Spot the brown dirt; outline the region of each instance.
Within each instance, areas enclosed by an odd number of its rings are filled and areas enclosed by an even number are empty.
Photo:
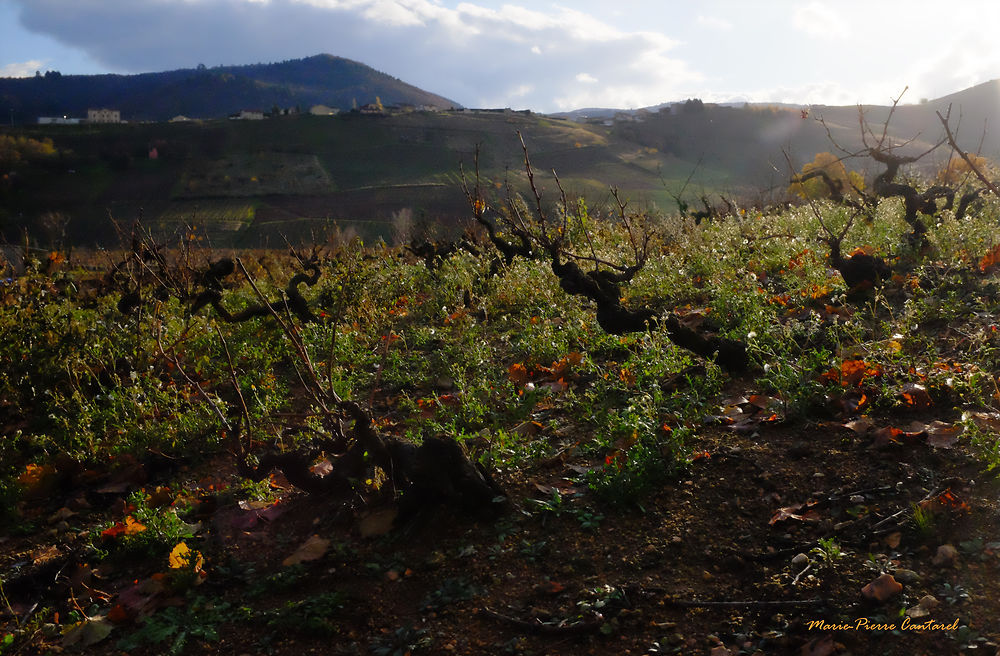
[[[361,538],[358,529],[359,510],[289,491],[280,503],[286,512],[247,530],[225,529],[240,512],[230,503],[206,510],[207,579],[195,593],[261,611],[336,590],[347,597],[342,609],[326,617],[336,628],[327,635],[235,616],[220,626],[218,642],[191,642],[184,653],[299,655],[303,653],[598,654],[921,654],[995,653],[1000,636],[1000,519],[997,481],[966,454],[962,446],[936,450],[915,436],[882,447],[832,421],[805,425],[766,424],[749,434],[718,427],[702,429],[693,447],[705,455],[635,509],[600,507],[580,483],[578,469],[599,464],[582,458],[547,460],[503,479],[512,503],[510,511],[496,522],[477,522],[439,508],[384,536]],[[133,563],[91,583],[109,596],[156,570],[150,563]],[[280,563],[314,533],[332,542],[324,556],[290,570]],[[36,554],[52,537],[45,533],[4,540],[2,559],[8,565],[25,553]],[[902,592],[883,602],[865,600],[861,589],[886,571],[902,581]],[[934,513],[934,525],[920,532],[912,521],[912,505],[923,501]],[[38,635],[18,653],[58,653],[59,641]],[[136,628],[127,623],[87,653],[121,653],[113,643]],[[846,554],[826,562],[814,552],[820,538],[832,538]],[[901,622],[926,594],[940,602],[928,617]],[[24,609],[33,596],[30,591],[7,590],[15,611]],[[550,501],[552,488],[562,491],[564,501],[549,513],[531,499]],[[939,546],[949,544],[959,549],[955,561],[935,564]],[[929,620],[968,629],[915,631],[911,626]],[[283,572],[293,585],[268,587],[268,578]],[[770,522],[781,507],[802,517]],[[583,526],[587,512],[604,515],[596,527]],[[129,653],[164,653],[161,644]],[[873,630],[872,625],[892,623],[897,631]]]

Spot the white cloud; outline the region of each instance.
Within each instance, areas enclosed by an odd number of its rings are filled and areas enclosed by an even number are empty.
[[[847,38],[851,35],[850,27],[843,15],[830,7],[825,6],[821,3],[815,1],[797,8],[794,13],[792,21],[795,28],[814,38],[828,39]]]
[[[42,60],[30,60],[25,62],[12,63],[4,65],[0,68],[0,77],[29,77],[34,75],[36,71],[42,70],[46,62]]]
[[[732,23],[724,19],[714,16],[699,15],[696,19],[697,24],[712,30],[727,32],[732,31],[734,27]]]
[[[32,30],[52,36],[67,45],[80,49],[112,71],[143,72],[205,65],[254,63],[303,57],[325,52],[357,60],[415,85],[467,105],[514,106],[542,111],[573,109],[575,103],[642,106],[673,100],[703,76],[671,52],[679,43],[664,32],[626,31],[582,11],[562,6],[504,4],[496,7],[468,1],[452,5],[428,0],[150,0],[126,3],[115,0],[6,0],[19,5],[23,23]]]

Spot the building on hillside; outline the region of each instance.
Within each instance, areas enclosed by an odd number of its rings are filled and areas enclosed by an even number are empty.
[[[73,118],[65,116],[60,117],[38,117],[37,123],[41,125],[76,125],[82,123],[84,119],[78,118]]]
[[[339,109],[330,107],[325,105],[315,105],[309,108],[309,112],[311,115],[322,116],[331,116],[335,115],[339,113]]]
[[[103,109],[87,109],[87,123],[120,123],[121,121],[120,110]]]
[[[263,111],[257,110],[241,110],[240,112],[229,116],[230,120],[263,120],[265,117]]]

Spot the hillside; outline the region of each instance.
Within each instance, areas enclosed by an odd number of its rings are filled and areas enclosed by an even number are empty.
[[[402,215],[454,225],[468,215],[468,205],[460,187],[460,166],[471,172],[476,146],[480,147],[483,178],[520,184],[523,157],[517,135],[520,130],[543,172],[555,168],[568,192],[590,198],[606,196],[609,184],[620,186],[639,202],[669,202],[660,175],[687,175],[687,165],[632,143],[610,138],[608,129],[517,112],[414,112],[378,117],[349,113],[334,117],[292,116],[262,121],[227,121],[89,126],[34,126],[17,133],[37,140],[52,139],[59,157],[19,169],[13,180],[0,189],[0,231],[10,240],[25,224],[42,237],[39,221],[54,212],[70,217],[70,236],[91,243],[114,238],[107,214],[128,222],[141,213],[146,223],[168,231],[192,222],[208,232],[221,244],[255,245],[282,235],[308,238],[313,229],[334,221],[355,227],[367,238],[392,238],[394,218]],[[542,182],[549,199],[556,199],[554,184]],[[148,157],[154,147],[157,159]]]
[[[458,106],[455,102],[415,87],[360,63],[326,54],[278,63],[190,69],[132,75],[64,75],[54,72],[32,78],[0,78],[0,106],[13,109],[21,123],[33,123],[38,116],[85,116],[88,108],[107,107],[120,110],[123,119],[130,121],[163,121],[179,115],[201,118],[221,118],[244,109],[270,110],[274,106],[285,108],[299,106],[306,109],[318,103],[344,110],[380,99],[386,105],[400,104],[446,108]]]
[[[336,117],[288,116],[262,121],[218,121],[91,126],[31,126],[3,133],[51,141],[58,155],[39,162],[19,162],[0,188],[0,236],[13,240],[25,226],[42,241],[52,236],[44,224],[54,215],[68,218],[69,237],[89,243],[104,243],[115,238],[107,216],[128,222],[141,214],[146,224],[168,233],[189,224],[197,225],[218,245],[259,245],[286,237],[308,239],[317,228],[336,222],[369,238],[391,241],[400,221],[435,222],[453,230],[469,213],[460,185],[460,166],[469,170],[478,146],[484,179],[526,190],[518,132],[524,135],[548,202],[558,198],[550,173],[554,169],[570,196],[584,196],[595,209],[607,203],[609,186],[619,187],[633,204],[674,211],[674,193],[699,206],[701,196],[720,205],[720,195],[746,203],[782,200],[791,174],[821,151],[836,151],[830,136],[848,151],[862,150],[857,107],[810,107],[807,117],[797,108],[752,105],[735,107],[695,102],[611,121],[578,122],[526,112],[499,111],[421,111],[370,117],[348,111]],[[935,112],[953,106],[953,126],[961,123],[960,144],[969,151],[978,149],[984,123],[1000,119],[995,82],[921,104],[898,106],[888,136],[914,153],[926,150],[942,133]],[[943,148],[920,162],[925,173],[932,173],[948,159]],[[871,178],[881,169],[865,157],[844,162]],[[988,131],[981,152],[992,159],[1000,159],[1000,141]],[[890,108],[865,107],[869,124],[878,131]],[[305,88],[310,79],[284,75],[286,87]],[[274,67],[261,66],[259,73],[278,75]]]

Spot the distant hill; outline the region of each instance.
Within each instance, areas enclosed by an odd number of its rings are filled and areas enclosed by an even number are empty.
[[[569,197],[585,196],[595,212],[607,207],[609,186],[618,188],[633,206],[675,211],[675,194],[700,207],[701,198],[767,202],[784,198],[792,174],[822,151],[840,152],[830,138],[852,153],[863,149],[856,107],[747,105],[729,106],[690,101],[653,111],[611,112],[610,125],[597,118],[579,121],[511,110],[472,110],[392,113],[381,118],[347,111],[334,118],[302,115],[259,121],[212,120],[193,123],[143,123],[69,126],[49,125],[0,126],[0,134],[51,142],[55,155],[15,162],[0,170],[0,242],[19,238],[25,228],[42,243],[50,242],[54,217],[68,221],[68,235],[80,243],[118,243],[109,215],[127,223],[140,215],[146,225],[168,234],[194,224],[216,245],[282,244],[284,237],[307,240],[332,222],[358,232],[367,240],[392,238],[401,224],[435,224],[454,228],[469,218],[469,207],[461,186],[461,165],[469,175],[476,151],[490,203],[499,203],[507,183],[528,195],[519,133],[525,138],[545,201],[559,198],[549,171],[556,171]],[[942,130],[935,113],[951,105],[953,129],[962,115],[960,143],[965,150],[979,150],[983,127],[1000,124],[1000,80],[927,102],[897,107],[887,135],[907,153],[920,154],[939,140]],[[322,84],[321,78],[305,74],[297,81],[274,66],[241,67],[266,71],[290,90]],[[944,146],[903,173],[931,173],[947,162],[951,150]],[[866,105],[865,116],[877,136],[891,108]],[[870,179],[884,168],[864,156],[844,162]],[[981,153],[1000,162],[1000,135],[987,130]],[[259,73],[252,86],[270,84]],[[169,112],[196,114],[178,107]],[[325,58],[310,60],[321,68]]]
[[[62,75],[54,71],[32,78],[0,78],[0,106],[6,114],[12,108],[19,123],[33,123],[38,116],[68,116],[85,117],[88,108],[120,109],[123,121],[162,121],[180,115],[196,118],[220,118],[245,109],[268,111],[275,107],[286,108],[298,106],[305,110],[317,103],[345,110],[380,99],[385,106],[402,104],[440,108],[461,107],[458,103],[415,87],[358,62],[326,54],[271,64],[188,69],[131,75]]]

